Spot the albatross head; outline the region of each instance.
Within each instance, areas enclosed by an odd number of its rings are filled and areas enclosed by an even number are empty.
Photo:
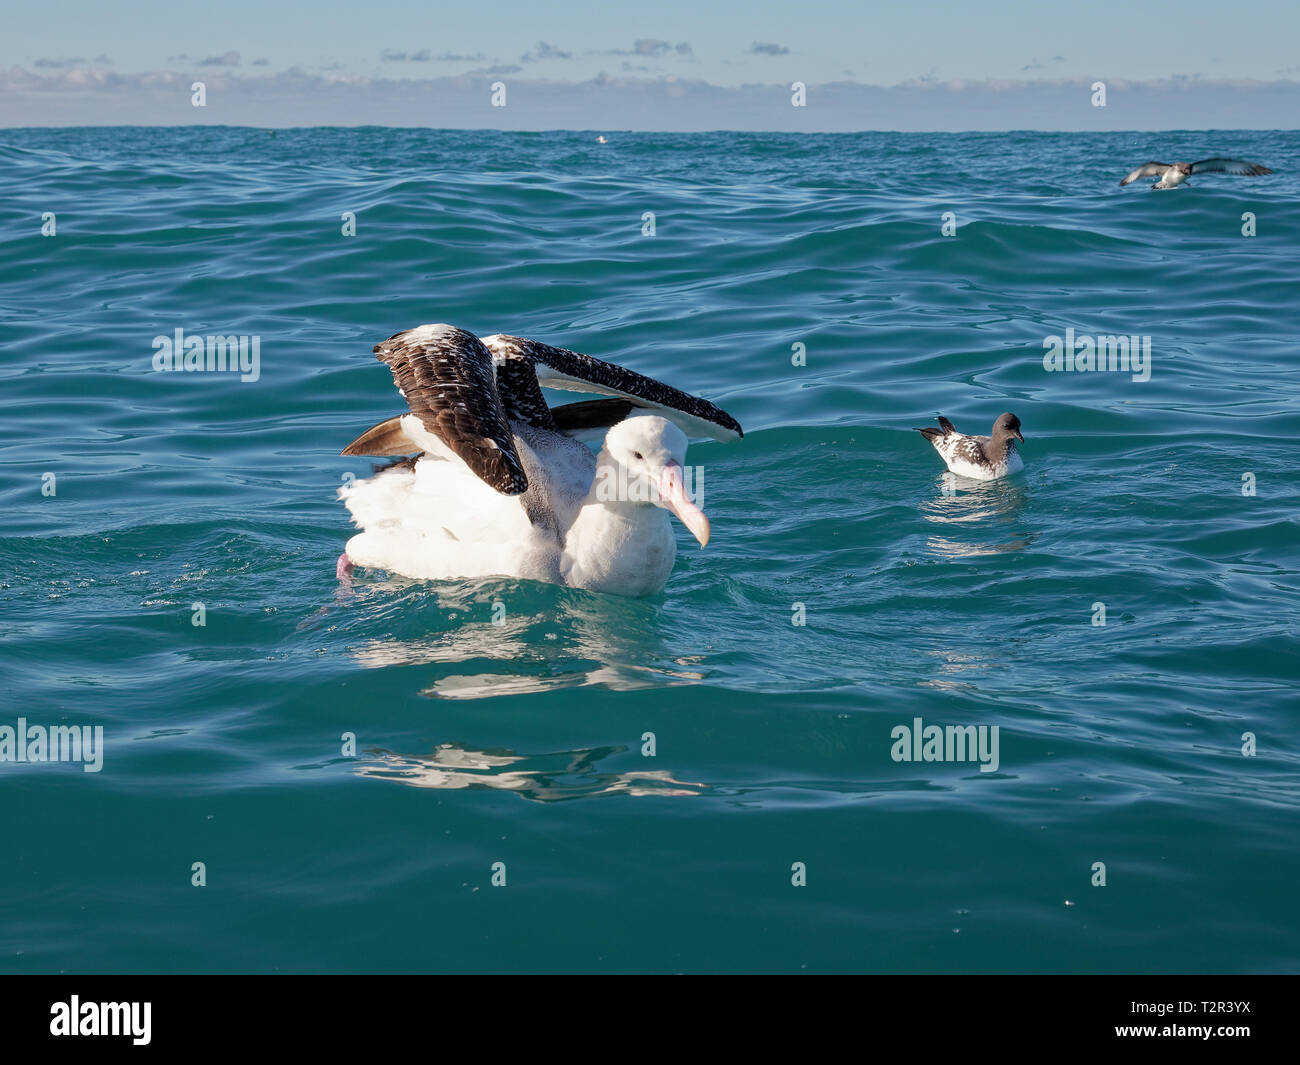
[[[676,515],[704,547],[710,539],[710,523],[705,514],[687,495],[684,482],[683,466],[688,440],[682,430],[664,418],[653,415],[635,415],[613,426],[606,435],[598,468],[598,497],[604,500],[657,506]]]

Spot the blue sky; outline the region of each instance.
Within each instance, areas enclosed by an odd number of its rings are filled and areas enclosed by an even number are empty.
[[[517,0],[458,4],[385,0],[270,3],[234,0],[204,6],[149,0],[108,4],[77,0],[7,0],[0,46],[0,121],[5,124],[250,122],[263,125],[388,123],[535,128],[564,125],[686,128],[1158,128],[1162,125],[1294,127],[1300,99],[1300,5],[1293,0],[1258,0],[1240,9],[1207,0],[1096,0],[1072,5],[1015,0],[999,3],[730,2],[670,0],[635,7],[575,0],[546,6]],[[1116,90],[1105,111],[1077,106],[1094,80],[1104,80]],[[512,102],[496,113],[483,112],[486,85],[505,80]],[[197,78],[210,86],[209,106],[199,115],[188,105],[188,85]],[[809,108],[799,115],[789,105],[789,85],[796,80],[810,86]],[[818,99],[816,86],[838,86]]]

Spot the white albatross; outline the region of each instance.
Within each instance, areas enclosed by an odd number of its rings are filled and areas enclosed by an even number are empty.
[[[1160,176],[1160,181],[1152,185],[1151,189],[1160,190],[1178,187],[1193,175],[1203,173],[1223,173],[1242,176],[1260,176],[1274,173],[1269,168],[1241,160],[1222,157],[1215,157],[1190,163],[1185,162],[1167,163],[1150,161],[1135,169],[1118,184],[1124,186],[1144,177]]]
[[[336,568],[342,578],[358,565],[413,578],[443,580],[498,576],[537,580],[627,596],[653,595],[664,588],[676,559],[676,543],[669,514],[676,515],[704,547],[710,538],[709,520],[687,494],[683,473],[688,432],[727,441],[744,435],[735,419],[707,401],[615,365],[535,341],[501,335],[480,338],[449,325],[437,323],[402,332],[375,347],[377,358],[387,364],[411,411],[374,425],[344,450],[343,455],[410,456],[338,491],[360,532],[349,540]],[[540,386],[614,396],[549,408]],[[579,438],[593,431],[606,431],[598,456]]]
[[[992,480],[1023,471],[1023,461],[1018,453],[1015,441],[1024,442],[1019,419],[1012,413],[1003,413],[994,423],[990,437],[959,434],[952,423],[941,415],[938,419],[940,428],[920,428],[916,430],[930,441],[943,459],[950,473],[978,480]]]

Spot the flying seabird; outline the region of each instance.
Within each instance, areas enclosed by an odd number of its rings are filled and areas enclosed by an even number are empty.
[[[336,569],[344,577],[355,564],[418,579],[456,579],[497,576],[531,579],[630,596],[655,594],[666,585],[677,554],[669,513],[676,515],[704,547],[710,538],[709,520],[688,495],[682,474],[688,434],[728,441],[743,436],[740,423],[712,403],[616,365],[533,340],[504,335],[479,337],[450,325],[436,323],[401,332],[373,348],[379,360],[387,364],[411,412],[380,421],[343,450],[343,455],[408,456],[338,490],[361,532],[350,539]],[[609,398],[549,407],[541,387],[601,394]],[[581,442],[591,432],[604,436],[598,455]]]
[[[1223,173],[1245,176],[1259,176],[1274,173],[1270,168],[1240,160],[1220,157],[1215,157],[1191,163],[1181,162],[1172,163],[1148,162],[1133,171],[1119,183],[1124,186],[1140,178],[1159,175],[1161,180],[1150,188],[1158,190],[1173,188],[1182,184],[1192,175],[1202,173]]]
[[[992,480],[1019,472],[1023,469],[1023,462],[1017,450],[1015,440],[1023,441],[1019,419],[1012,413],[1002,413],[995,422],[990,436],[971,436],[958,433],[952,423],[941,415],[938,419],[940,428],[921,428],[917,430],[932,443],[952,473],[973,479]]]

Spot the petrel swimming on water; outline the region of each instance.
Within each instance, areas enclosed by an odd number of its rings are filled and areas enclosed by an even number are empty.
[[[950,473],[978,480],[991,480],[1019,472],[1023,469],[1023,462],[1016,449],[1016,440],[1023,441],[1019,419],[1012,413],[1002,413],[995,422],[990,437],[959,434],[952,423],[942,415],[938,419],[940,428],[921,428],[917,430],[931,442],[945,462]]]
[[[1237,159],[1216,157],[1190,163],[1178,162],[1171,164],[1151,161],[1134,170],[1119,183],[1124,186],[1140,178],[1160,175],[1160,181],[1150,188],[1158,190],[1174,188],[1182,184],[1192,175],[1203,173],[1224,173],[1243,176],[1259,176],[1274,173],[1270,168]]]

